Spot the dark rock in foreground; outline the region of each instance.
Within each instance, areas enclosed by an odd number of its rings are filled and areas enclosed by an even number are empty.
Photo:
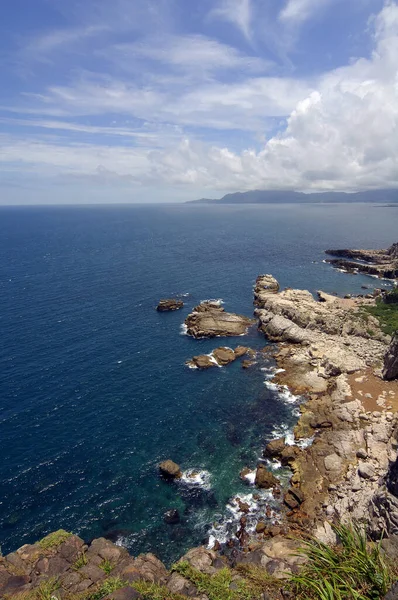
[[[164,299],[160,300],[156,310],[160,312],[174,311],[177,310],[182,309],[184,305],[183,301],[175,299]]]
[[[391,343],[384,358],[383,379],[388,380],[392,380],[398,378],[398,332],[396,332],[392,339]]]
[[[218,366],[225,366],[233,362],[248,353],[250,349],[239,345],[235,350],[227,347],[221,347],[217,348],[207,355],[202,355],[194,356],[191,360],[186,361],[186,365],[192,368],[206,369]]]
[[[247,317],[233,313],[227,313],[217,302],[207,301],[195,307],[185,320],[187,328],[187,334],[197,338],[232,336],[240,336],[245,334],[249,326],[253,324],[253,320]]]

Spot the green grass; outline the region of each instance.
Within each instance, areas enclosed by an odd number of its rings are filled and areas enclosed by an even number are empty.
[[[84,551],[83,553],[80,553],[76,561],[75,561],[73,565],[73,569],[77,571],[78,570],[82,568],[83,566],[87,565],[88,561],[87,557]]]
[[[138,581],[131,584],[131,586],[143,596],[145,600],[187,600],[187,597],[179,594],[175,594],[170,591],[167,587],[145,581]]]
[[[108,575],[110,574],[114,567],[114,565],[108,559],[104,559],[98,566]]]
[[[300,552],[308,558],[308,562],[299,575],[291,576],[291,582],[294,587],[296,598],[304,600],[316,599],[323,600],[378,600],[384,597],[393,582],[393,573],[383,559],[380,545],[368,542],[365,530],[357,525],[341,526],[333,527],[341,543],[337,546],[331,547],[317,541],[307,542]]]
[[[251,581],[235,574],[227,567],[221,569],[213,575],[204,574],[193,567],[185,560],[174,565],[172,570],[177,572],[194,584],[200,593],[206,595],[211,600],[256,600],[261,597],[263,589],[258,580],[255,582],[253,576]]]
[[[38,545],[43,549],[48,549],[57,547],[68,539],[72,534],[61,529],[52,533],[51,533],[38,542]]]
[[[377,318],[380,324],[381,329],[385,334],[392,335],[396,331],[398,331],[398,304],[390,303],[392,304],[386,304],[380,300],[376,300],[376,305],[370,306],[363,306],[363,310]]]
[[[128,583],[122,580],[118,577],[113,577],[106,580],[99,585],[96,590],[85,595],[85,600],[100,600],[109,594],[117,590],[128,586]]]

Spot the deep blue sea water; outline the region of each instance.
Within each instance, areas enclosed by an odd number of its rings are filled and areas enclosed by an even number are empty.
[[[252,288],[257,274],[271,272],[282,285],[342,293],[359,292],[363,283],[376,286],[380,283],[368,277],[343,275],[322,262],[327,247],[386,247],[397,240],[398,212],[394,208],[366,205],[266,205],[248,206],[155,205],[136,206],[0,208],[0,368],[0,545],[5,553],[61,527],[89,538],[105,534],[122,540],[133,553],[152,550],[168,562],[207,536],[210,522],[223,518],[227,501],[234,493],[248,491],[237,475],[244,465],[254,466],[264,443],[278,426],[293,423],[292,407],[264,385],[263,362],[244,372],[237,363],[225,368],[202,372],[189,370],[183,363],[193,355],[211,350],[222,343],[263,348],[265,341],[254,328],[247,338],[196,341],[181,333],[181,324],[191,308],[205,298],[223,298],[226,310],[252,315]],[[210,473],[210,489],[168,484],[158,478],[157,462],[170,457],[186,468],[203,469]],[[154,310],[159,298],[186,294],[184,310],[160,315]],[[163,513],[170,508],[178,508],[182,517],[180,525],[165,525]]]

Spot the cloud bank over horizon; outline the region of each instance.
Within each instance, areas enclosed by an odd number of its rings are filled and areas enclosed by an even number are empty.
[[[350,191],[398,187],[398,4],[396,0],[283,0],[277,8],[271,0],[205,0],[188,4],[180,0],[95,0],[62,2],[58,0],[37,0],[37,9],[24,16],[21,5],[29,12],[28,0],[20,0],[14,6],[2,7],[1,59],[3,75],[0,103],[0,203],[26,203],[179,201],[253,189],[285,189],[309,192],[327,190]]]

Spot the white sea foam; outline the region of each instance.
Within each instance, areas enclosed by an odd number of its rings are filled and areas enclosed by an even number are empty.
[[[250,485],[254,485],[255,481],[256,474],[256,470],[254,470],[249,472],[243,477]]]
[[[278,398],[284,402],[290,404],[298,404],[301,400],[301,396],[295,395],[289,390],[288,386],[284,385],[280,385],[266,379],[265,386],[270,390],[278,393]]]
[[[180,335],[187,335],[188,329],[187,325],[184,323],[183,322],[180,326]]]
[[[181,483],[191,487],[201,487],[202,489],[209,490],[211,489],[211,473],[205,470],[199,470],[191,469],[189,470],[183,471],[181,479],[177,480]]]
[[[210,302],[218,305],[219,306],[220,306],[226,303],[222,300],[224,299],[218,298],[220,299],[205,299],[200,301],[200,304],[204,303],[208,303]]]
[[[246,530],[249,534],[254,533],[259,518],[267,520],[271,523],[276,523],[281,519],[275,509],[277,505],[271,491],[267,490],[256,490],[256,493],[240,494],[230,499],[226,507],[225,513],[218,521],[213,523],[209,531],[209,537],[208,548],[212,548],[217,539],[220,543],[225,543],[232,538],[240,527],[240,517],[245,516],[247,520]],[[243,513],[240,509],[238,500],[248,506],[248,512]]]

